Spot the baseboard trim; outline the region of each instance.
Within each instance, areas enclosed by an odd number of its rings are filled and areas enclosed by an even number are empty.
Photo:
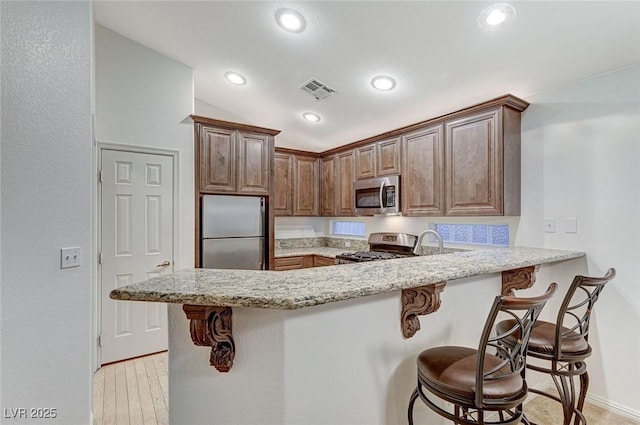
[[[636,421],[640,423],[640,411],[628,407],[616,402],[606,399],[602,397],[590,394],[587,394],[586,401],[593,405],[604,409],[619,416],[621,416]],[[555,386],[552,380],[550,379],[541,382],[531,388],[541,391],[554,390],[555,392]],[[533,400],[533,399],[539,395],[530,392],[524,403],[526,404]]]
[[[631,419],[635,421],[640,422],[640,411],[633,409],[616,402],[611,401],[599,396],[588,394],[585,400],[589,403],[602,408],[618,415],[624,417]]]

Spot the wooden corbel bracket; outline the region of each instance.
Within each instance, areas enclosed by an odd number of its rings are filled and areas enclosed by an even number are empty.
[[[198,346],[211,346],[210,364],[216,368],[219,372],[228,372],[232,367],[235,354],[235,346],[232,334],[232,311],[231,307],[223,307],[192,305],[182,305],[186,316],[190,321],[190,333],[194,344]]]
[[[504,271],[502,273],[502,290],[501,294],[505,296],[514,296],[514,290],[526,289],[531,287],[535,282],[535,271],[537,266],[531,266],[522,268]]]
[[[440,294],[444,289],[446,282],[440,282],[431,284],[425,286],[402,290],[402,302],[401,325],[404,338],[411,338],[420,328],[419,316],[430,314],[438,310],[441,304]]]

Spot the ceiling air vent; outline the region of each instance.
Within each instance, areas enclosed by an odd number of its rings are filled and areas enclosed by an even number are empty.
[[[318,101],[324,99],[332,94],[337,93],[336,90],[323,83],[317,79],[313,78],[298,87],[306,92],[310,94]]]

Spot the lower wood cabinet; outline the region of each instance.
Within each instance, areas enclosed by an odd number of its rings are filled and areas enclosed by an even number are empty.
[[[335,260],[334,258],[316,255],[306,255],[302,256],[282,257],[275,258],[274,265],[274,271],[280,271],[326,266],[335,265]]]

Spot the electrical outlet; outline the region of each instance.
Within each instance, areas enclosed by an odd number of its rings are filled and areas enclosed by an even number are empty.
[[[555,218],[545,218],[544,221],[544,231],[547,233],[554,233],[556,232],[555,223]]]
[[[61,269],[76,267],[80,266],[81,262],[80,251],[80,247],[73,247],[69,248],[61,248]]]
[[[350,241],[346,240],[344,243],[345,247],[348,248],[349,248],[351,244],[350,245]]]

